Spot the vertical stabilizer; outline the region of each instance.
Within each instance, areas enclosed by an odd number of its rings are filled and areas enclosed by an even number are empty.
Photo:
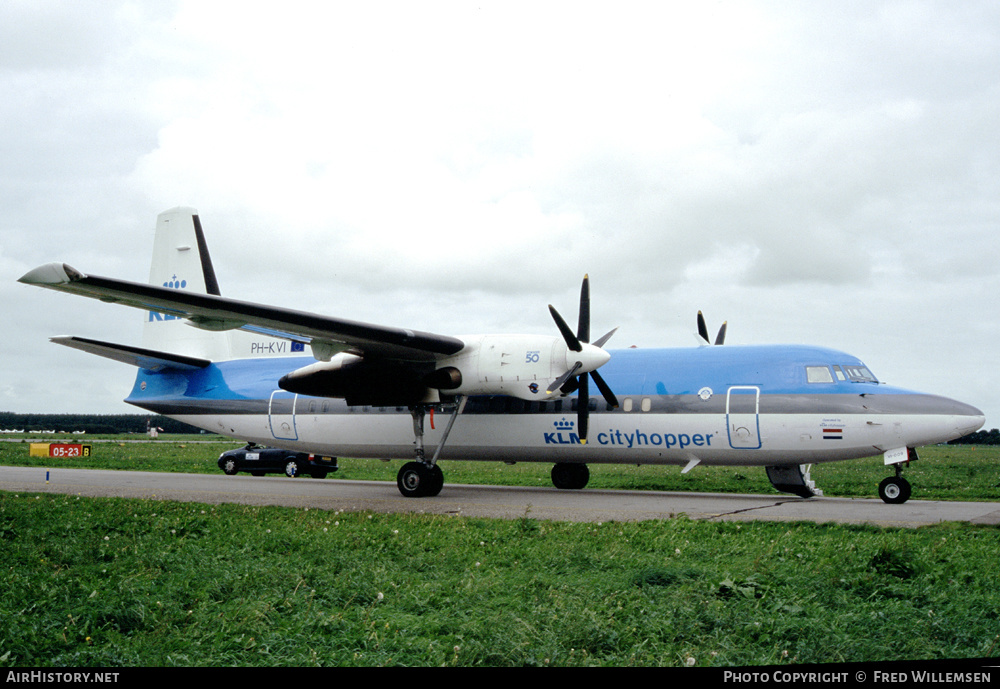
[[[221,295],[197,212],[194,208],[177,207],[158,214],[155,231],[153,255],[149,282],[154,285],[203,294]],[[229,358],[229,340],[225,333],[201,330],[172,315],[147,311],[143,334],[143,346],[148,349],[216,360]]]

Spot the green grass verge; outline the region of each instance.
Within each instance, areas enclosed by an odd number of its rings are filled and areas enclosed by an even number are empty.
[[[1000,632],[1000,578],[996,566],[1000,529],[949,524],[908,530],[836,525],[696,522],[685,518],[637,523],[574,524],[537,521],[529,515],[510,521],[419,515],[395,515],[26,494],[0,493],[0,666],[537,666],[720,666],[994,657]]]
[[[129,442],[130,437],[113,437],[91,438],[93,455],[86,458],[58,459],[29,456],[29,442],[0,442],[0,465],[141,470],[198,473],[220,473],[216,461],[221,452],[241,446],[236,440],[205,441],[205,436],[169,437],[156,442]],[[921,459],[906,469],[905,476],[913,485],[913,499],[972,501],[1000,501],[1000,446],[933,446],[919,449]],[[591,478],[588,488],[771,494],[775,492],[761,467],[697,467],[687,474],[680,474],[681,467],[590,464]],[[828,497],[877,497],[877,484],[894,471],[884,466],[880,457],[814,465],[811,476]],[[551,463],[519,463],[513,466],[495,462],[441,461],[447,483],[537,486],[550,486]],[[339,471],[326,480],[346,479],[394,481],[401,462],[341,458]]]

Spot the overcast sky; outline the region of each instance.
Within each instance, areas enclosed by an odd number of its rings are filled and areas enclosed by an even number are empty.
[[[15,279],[39,264],[60,260],[88,273],[146,281],[156,213],[181,204],[199,209],[224,295],[389,325],[455,335],[480,332],[556,332],[545,305],[552,303],[574,321],[581,277],[591,274],[594,333],[622,326],[608,347],[694,346],[695,314],[703,309],[713,331],[727,319],[729,344],[808,343],[843,349],[861,358],[885,382],[958,398],[985,410],[988,428],[1000,426],[1000,305],[1000,2],[986,1],[685,2],[87,2],[16,0],[0,4],[0,293],[6,329],[0,345],[0,409],[24,412],[133,413],[124,402],[136,370],[47,342],[50,335],[73,334],[138,345],[143,313],[18,284]]]

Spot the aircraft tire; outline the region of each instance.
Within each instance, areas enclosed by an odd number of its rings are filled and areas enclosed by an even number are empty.
[[[442,489],[444,481],[443,472],[437,464],[430,468],[430,474],[431,480],[426,493],[425,496],[429,497],[433,497],[438,495]]]
[[[557,463],[553,467],[551,473],[551,478],[554,486],[559,489],[569,489],[574,490],[583,489],[589,481],[589,469],[585,464]]]
[[[911,487],[908,481],[901,477],[886,477],[879,485],[879,496],[886,504],[901,504],[906,502],[909,498],[911,494]]]
[[[432,497],[438,495],[443,486],[443,473],[440,468],[436,466],[430,467],[420,462],[413,461],[404,464],[397,475],[397,486],[401,494],[405,497]]]

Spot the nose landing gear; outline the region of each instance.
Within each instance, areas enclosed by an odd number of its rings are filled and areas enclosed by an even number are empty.
[[[908,481],[900,475],[895,477],[887,477],[880,483],[878,489],[880,498],[885,502],[889,504],[901,504],[907,501],[911,494],[911,487]]]
[[[905,459],[893,463],[895,470],[895,476],[885,478],[880,483],[878,488],[879,496],[886,504],[903,504],[911,497],[911,485],[902,475],[904,464],[908,465],[912,461],[918,459],[915,448],[906,449]]]

